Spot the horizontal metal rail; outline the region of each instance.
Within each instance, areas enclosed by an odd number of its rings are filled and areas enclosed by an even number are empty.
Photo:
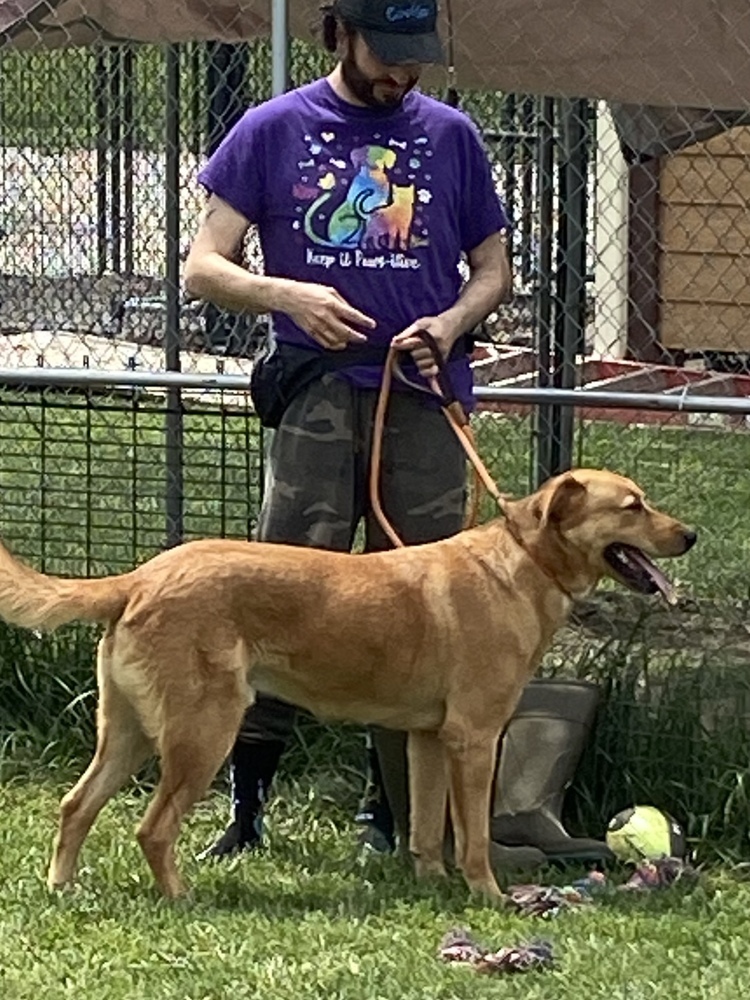
[[[79,368],[24,367],[18,368],[0,368],[0,385],[21,385],[43,388],[61,387],[66,388],[105,388],[194,389],[214,392],[218,391],[245,392],[249,390],[249,376],[236,375],[172,372],[154,372],[125,369],[120,371]]]
[[[676,412],[750,414],[750,397],[693,395],[688,392],[648,393],[577,389],[475,387],[474,394],[478,401],[532,406],[540,404],[593,408],[618,408]],[[59,387],[66,388],[159,389],[175,388],[212,392],[248,392],[250,376],[219,374],[194,374],[178,372],[151,372],[132,370],[111,371],[80,368],[27,367],[23,368],[0,368],[0,385],[45,388]]]
[[[480,401],[526,405],[548,404],[589,408],[634,409],[676,412],[750,414],[750,397],[734,396],[729,397],[692,395],[688,392],[653,393],[623,392],[600,390],[539,388],[505,388],[477,387],[474,391],[475,397]]]

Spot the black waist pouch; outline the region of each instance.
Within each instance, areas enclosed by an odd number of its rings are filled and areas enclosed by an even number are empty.
[[[271,346],[267,345],[254,362],[250,378],[250,389],[255,411],[263,426],[277,429],[288,406],[298,393],[325,374],[356,365],[373,365],[384,366],[388,351],[388,347],[349,347],[341,351],[319,350],[283,342],[277,342]],[[469,349],[468,338],[460,337],[451,351],[450,358],[459,357]]]
[[[250,379],[250,390],[255,410],[263,426],[269,428],[278,428],[285,411],[295,395],[325,372],[324,361],[320,352],[278,342],[271,346],[267,345],[254,362]]]

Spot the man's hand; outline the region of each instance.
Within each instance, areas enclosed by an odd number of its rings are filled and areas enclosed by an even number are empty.
[[[419,331],[427,331],[432,336],[441,352],[442,356],[446,358],[461,332],[460,328],[442,315],[422,317],[392,339],[392,345],[400,350],[410,351],[421,375],[427,379],[435,377],[440,373],[433,356],[433,351],[414,334]]]
[[[299,282],[285,283],[277,308],[289,315],[298,326],[325,348],[331,350],[343,350],[351,343],[363,343],[367,341],[366,335],[361,332],[361,328],[372,329],[376,326],[375,320],[353,307],[333,288],[315,283]]]
[[[236,262],[251,222],[222,199],[212,194],[208,200],[201,224],[185,264],[185,282],[188,293],[233,311],[261,313],[277,311],[286,313],[308,334],[326,349],[343,350],[348,344],[368,340],[362,330],[375,328],[377,322],[352,306],[334,289],[320,284],[250,273]]]

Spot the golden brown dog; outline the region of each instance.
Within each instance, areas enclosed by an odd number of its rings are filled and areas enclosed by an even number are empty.
[[[456,860],[471,888],[492,896],[500,895],[488,861],[488,815],[496,742],[556,630],[564,623],[575,599],[587,595],[603,576],[611,576],[640,592],[669,591],[668,581],[648,557],[678,556],[691,548],[696,534],[648,504],[634,482],[608,472],[581,470],[554,478],[528,498],[507,503],[506,517],[437,543],[369,555],[347,555],[297,547],[226,540],[194,541],[162,553],[128,574],[96,580],[50,578],[21,564],[0,547],[0,616],[26,628],[52,628],[75,619],[106,622],[98,653],[98,745],[91,766],[62,801],[59,830],[49,871],[49,885],[60,888],[74,877],[79,850],[99,810],[153,751],[161,757],[161,780],[136,835],[162,892],[171,898],[184,891],[175,860],[175,844],[184,815],[206,791],[232,745],[243,713],[257,690],[276,695],[326,718],[384,725],[410,731],[411,850],[419,874],[443,872],[445,804],[449,801],[456,840]]]

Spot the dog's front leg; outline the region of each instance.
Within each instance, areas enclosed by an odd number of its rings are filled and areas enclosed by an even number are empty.
[[[448,789],[445,750],[436,732],[413,731],[409,733],[408,748],[410,808],[410,833],[409,848],[414,860],[415,871],[418,877],[435,876],[445,876],[444,845]]]
[[[489,854],[489,816],[492,780],[498,734],[494,732],[475,732],[446,723],[440,735],[447,751],[451,816],[454,830],[456,862],[471,890],[493,899],[503,899],[490,865]]]

